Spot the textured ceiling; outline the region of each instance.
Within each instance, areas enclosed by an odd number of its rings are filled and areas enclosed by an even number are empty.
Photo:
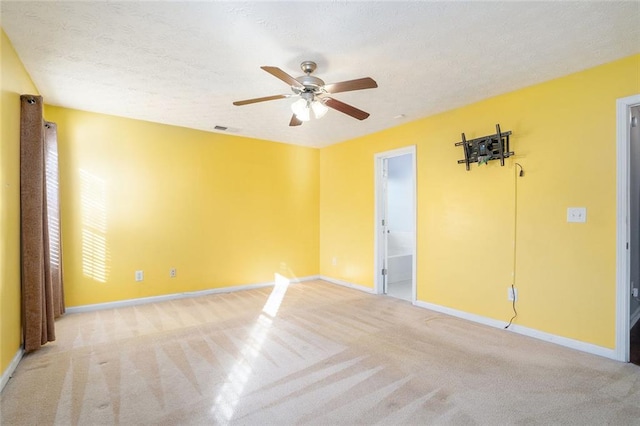
[[[49,104],[211,131],[216,125],[230,127],[228,133],[301,145],[321,147],[377,131],[640,52],[640,2],[344,2],[13,2],[1,1],[1,24],[41,93]],[[319,64],[315,75],[330,83],[368,76],[377,81],[379,88],[337,94],[333,97],[370,113],[371,117],[361,122],[332,109],[324,118],[289,128],[291,98],[237,107],[233,101],[292,92],[287,85],[259,68],[264,65],[275,66],[296,77],[302,74],[299,63],[311,59]]]

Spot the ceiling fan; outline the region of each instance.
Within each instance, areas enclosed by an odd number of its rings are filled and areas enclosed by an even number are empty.
[[[312,118],[321,118],[331,108],[362,121],[368,117],[368,113],[327,95],[331,94],[378,87],[373,79],[368,77],[330,84],[325,84],[323,80],[311,75],[317,67],[316,63],[312,61],[305,61],[301,63],[301,68],[305,75],[300,77],[294,78],[279,68],[271,66],[264,66],[260,68],[290,85],[293,94],[276,95],[233,102],[237,106],[292,97],[300,97],[292,106],[293,114],[289,126],[299,126],[304,121],[308,121]]]

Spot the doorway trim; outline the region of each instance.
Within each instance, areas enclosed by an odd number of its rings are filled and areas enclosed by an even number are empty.
[[[404,147],[374,154],[374,171],[375,175],[374,186],[375,199],[374,203],[375,207],[374,224],[374,292],[377,294],[383,294],[383,284],[382,267],[384,263],[384,239],[382,238],[383,228],[381,220],[384,211],[383,180],[383,160],[403,155],[410,154],[412,158],[413,172],[412,179],[413,215],[413,226],[414,242],[412,254],[412,288],[411,303],[415,305],[417,298],[416,248],[417,244],[417,202],[416,189],[417,185],[416,148],[415,144]]]
[[[630,290],[629,286],[630,272],[630,253],[626,246],[630,241],[630,229],[627,219],[629,214],[630,190],[630,140],[629,117],[631,107],[640,104],[640,94],[617,99],[616,106],[617,186],[616,221],[617,225],[616,236],[616,330],[615,359],[624,362],[629,362],[630,340]]]

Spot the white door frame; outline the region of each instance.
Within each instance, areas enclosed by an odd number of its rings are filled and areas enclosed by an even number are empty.
[[[416,300],[416,275],[417,218],[416,175],[417,177],[416,162],[416,146],[412,145],[406,147],[378,153],[374,155],[375,184],[374,188],[375,196],[374,241],[374,290],[376,294],[383,294],[383,281],[382,270],[384,263],[384,244],[382,218],[385,206],[385,201],[383,191],[383,160],[390,158],[408,154],[412,156],[413,173],[412,180],[412,190],[414,214],[414,222],[413,226],[414,242],[412,256],[412,291],[411,302],[415,304]]]
[[[629,119],[631,107],[640,104],[640,94],[618,99],[616,102],[617,176],[617,200],[616,213],[617,217],[616,246],[616,330],[615,359],[624,362],[629,362],[630,340],[630,289],[629,285],[630,267],[630,253],[628,246],[630,239],[630,227],[628,222],[630,197],[630,136]]]

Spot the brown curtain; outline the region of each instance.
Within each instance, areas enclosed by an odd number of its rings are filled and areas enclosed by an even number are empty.
[[[43,118],[43,100],[41,96],[21,95],[20,183],[21,207],[21,251],[22,273],[21,277],[22,295],[23,333],[25,351],[29,352],[37,349],[44,344],[55,339],[55,328],[54,319],[64,313],[64,306],[58,200],[57,128],[54,123],[45,122]]]

